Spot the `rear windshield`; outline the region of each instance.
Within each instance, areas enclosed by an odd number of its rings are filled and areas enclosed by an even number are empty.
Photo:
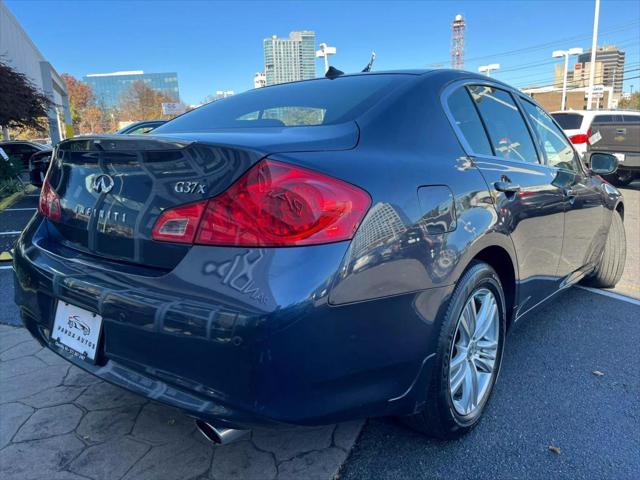
[[[635,123],[640,122],[640,115],[622,115],[622,118],[623,122],[628,123]]]
[[[615,115],[608,114],[604,115],[598,115],[594,116],[592,123],[600,123],[598,124],[605,123],[617,123],[622,121],[622,119],[620,115]]]
[[[237,95],[213,102],[181,116],[154,130],[153,134],[193,132],[203,132],[231,128],[283,127],[307,126],[336,124],[352,120],[369,108],[392,89],[405,82],[411,76],[396,74],[383,74],[340,77],[332,80],[322,79],[279,85],[256,89]]]
[[[551,115],[554,119],[560,126],[564,130],[569,130],[580,129],[581,124],[582,122],[583,116],[579,114],[569,113],[552,113]]]

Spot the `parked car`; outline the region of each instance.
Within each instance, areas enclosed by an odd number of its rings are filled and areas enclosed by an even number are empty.
[[[123,134],[132,135],[145,134],[150,132],[156,128],[166,123],[166,120],[148,120],[146,121],[141,121],[133,123],[121,129],[116,132],[118,134]]]
[[[41,187],[43,182],[51,160],[52,150],[49,149],[36,152],[29,158],[29,169],[30,183],[37,187]]]
[[[0,146],[9,157],[17,157],[22,164],[24,170],[29,170],[29,159],[34,153],[42,151],[50,151],[51,147],[43,144],[29,141],[17,140],[12,140],[8,141],[4,141],[0,142]]]
[[[484,412],[500,370],[507,330],[546,299],[582,280],[596,287],[613,287],[620,278],[625,262],[624,210],[622,194],[598,176],[616,171],[616,157],[589,151],[589,172],[562,130],[545,111],[520,91],[486,76],[454,70],[363,73],[270,86],[214,102],[172,120],[146,139],[118,135],[61,141],[41,194],[39,212],[19,238],[14,254],[15,296],[24,324],[38,341],[79,367],[111,383],[188,412],[208,439],[227,443],[255,425],[315,425],[371,416],[396,415],[419,431],[442,438],[456,438],[475,426]],[[88,334],[79,336],[68,330],[69,318],[82,320]]]
[[[619,158],[619,167],[616,173],[607,177],[608,181],[618,186],[625,186],[640,174],[640,112],[619,110],[571,110],[551,113],[552,117],[558,122],[572,142],[579,154],[583,155],[589,150],[612,153]]]
[[[631,113],[626,112],[620,115],[600,115],[595,117],[591,126],[593,140],[588,147],[588,151],[611,153],[617,157],[619,162],[618,170],[614,174],[604,177],[616,186],[626,186],[636,178],[640,177],[640,112]]]

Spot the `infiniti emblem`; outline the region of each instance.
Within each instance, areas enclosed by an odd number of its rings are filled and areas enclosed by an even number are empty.
[[[100,174],[93,179],[91,186],[92,190],[98,193],[107,193],[111,191],[114,185],[114,181],[113,181],[112,177],[106,174]]]

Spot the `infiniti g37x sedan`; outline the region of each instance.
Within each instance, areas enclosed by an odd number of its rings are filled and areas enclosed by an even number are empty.
[[[39,210],[21,236],[15,250],[16,298],[24,323],[34,337],[72,363],[115,385],[179,408],[195,418],[204,434],[223,443],[255,425],[315,425],[368,416],[398,415],[415,429],[443,438],[456,438],[478,423],[497,380],[508,328],[546,299],[579,281],[610,288],[620,279],[625,261],[624,209],[622,195],[598,176],[616,171],[616,157],[601,153],[590,154],[588,172],[558,125],[531,98],[493,79],[461,71],[435,70],[347,75],[266,87],[209,104],[166,123],[148,136],[85,137],[63,141],[57,146],[41,194]]]

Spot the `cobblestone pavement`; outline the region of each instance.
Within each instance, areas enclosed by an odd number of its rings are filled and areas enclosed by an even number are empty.
[[[0,325],[0,477],[4,480],[78,480],[82,479],[111,480],[266,479],[332,479],[345,459],[361,429],[362,422],[350,422],[314,428],[262,429],[254,430],[247,439],[225,446],[215,446],[209,443],[196,431],[193,421],[179,411],[147,400],[104,382],[70,364],[47,349],[42,348],[23,328]]]

